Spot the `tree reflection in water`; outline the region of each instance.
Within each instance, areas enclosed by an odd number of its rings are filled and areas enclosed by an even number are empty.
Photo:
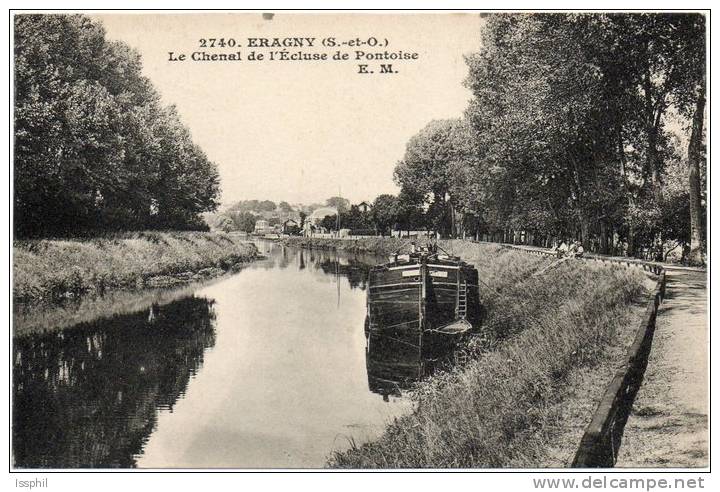
[[[13,449],[15,466],[21,468],[50,467],[132,467],[156,424],[158,409],[171,410],[203,363],[204,352],[215,344],[213,301],[199,297],[190,296],[162,306],[154,305],[142,311],[83,324],[54,333],[30,335],[14,339],[13,402]]]
[[[266,259],[252,266],[254,268],[271,269],[276,268],[285,269],[293,263],[299,271],[311,267],[326,274],[347,278],[352,289],[358,288],[362,290],[366,289],[370,268],[374,265],[380,263],[384,259],[368,254],[340,254],[332,250],[291,248],[278,243],[274,243],[258,240],[257,244],[260,251],[267,255]]]

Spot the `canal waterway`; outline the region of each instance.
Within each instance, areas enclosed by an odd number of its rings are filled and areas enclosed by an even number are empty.
[[[137,299],[119,301],[74,324],[67,321],[68,306],[61,317],[51,312],[16,312],[13,345],[13,458],[16,467],[267,468],[322,467],[331,452],[378,437],[390,420],[411,410],[411,402],[396,394],[379,394],[367,378],[365,332],[367,274],[370,267],[382,259],[334,252],[293,249],[272,242],[257,242],[266,259],[251,264],[237,274],[168,295],[136,292]],[[47,320],[48,326],[24,330],[23,322]]]

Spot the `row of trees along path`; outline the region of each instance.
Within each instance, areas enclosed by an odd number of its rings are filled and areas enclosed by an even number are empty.
[[[469,236],[511,242],[514,231],[524,231],[530,236],[526,244],[546,246],[555,239],[580,238],[586,250],[631,256],[653,250],[653,257],[680,249],[691,263],[702,263],[705,239],[705,45],[706,33],[705,16],[698,14],[508,14],[488,15],[483,28],[481,50],[467,57],[469,75],[465,83],[473,95],[462,119],[432,121],[408,141],[406,153],[396,167],[394,177],[401,190],[397,198],[400,223],[405,229],[423,226],[439,231],[446,237]]]

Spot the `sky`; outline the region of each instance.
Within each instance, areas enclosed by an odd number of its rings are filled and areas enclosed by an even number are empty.
[[[108,38],[123,41],[141,53],[144,73],[154,84],[166,104],[175,104],[184,124],[189,127],[194,140],[219,167],[223,205],[246,199],[265,199],[295,203],[316,203],[339,194],[354,203],[399,191],[392,178],[394,166],[403,157],[407,141],[431,120],[461,117],[472,94],[462,85],[468,71],[463,56],[479,50],[482,19],[476,14],[277,14],[270,20],[257,13],[246,14],[209,13],[201,14],[111,14],[94,16],[104,24]],[[321,39],[332,36],[341,42],[372,37],[388,42],[387,47],[342,47],[352,57],[356,49],[368,52],[418,52],[418,60],[391,61],[395,74],[380,74],[378,61],[300,62],[294,61],[248,62],[248,38],[318,37],[310,52],[334,54],[335,49],[318,47]],[[215,62],[169,61],[169,52],[191,54],[196,51],[215,53],[241,52],[242,62]],[[242,47],[200,48],[200,38],[233,38]],[[374,74],[358,74],[358,63],[365,63]],[[269,48],[255,50],[267,54]]]

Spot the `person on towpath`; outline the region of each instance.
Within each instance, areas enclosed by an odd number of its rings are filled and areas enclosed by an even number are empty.
[[[562,241],[560,245],[555,249],[555,251],[557,258],[562,258],[568,254],[568,246],[565,241]]]
[[[577,241],[573,241],[572,238],[569,242],[569,246],[567,252],[568,257],[574,257],[577,249]]]
[[[572,256],[576,258],[579,258],[583,257],[584,253],[584,249],[581,242],[579,240],[574,243],[574,248]]]

